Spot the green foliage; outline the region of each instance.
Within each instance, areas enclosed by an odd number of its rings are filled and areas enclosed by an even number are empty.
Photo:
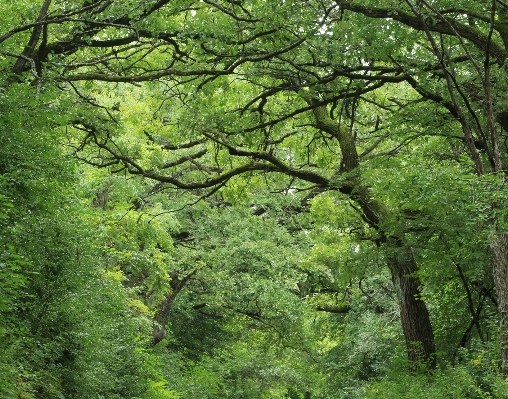
[[[36,23],[41,5],[27,1],[6,1],[2,8],[0,40],[0,208],[0,392],[1,398],[286,398],[506,398],[506,383],[498,374],[500,350],[494,342],[502,336],[497,310],[503,287],[492,274],[493,236],[508,233],[507,193],[502,164],[507,160],[506,53],[505,5],[500,1],[495,11],[481,2],[443,0],[439,2],[347,1],[107,1],[53,1],[42,23]],[[418,298],[430,312],[439,368],[408,375],[400,305],[393,254],[404,251],[416,260],[410,275],[419,281]],[[167,336],[153,348],[158,327],[167,329]],[[474,143],[464,138],[469,125]],[[495,106],[489,110],[488,88]]]
[[[152,327],[150,318],[132,306],[129,291],[117,280],[110,278],[105,270],[115,267],[102,255],[101,242],[92,212],[76,197],[74,166],[59,145],[60,136],[46,125],[46,120],[57,120],[39,96],[39,105],[34,101],[31,93],[21,87],[20,93],[12,90],[2,104],[4,118],[1,125],[2,177],[1,181],[0,240],[0,313],[2,317],[0,344],[1,396],[7,398],[106,397],[111,398],[157,397],[175,397],[157,372],[158,363],[148,348]],[[149,241],[157,239],[156,229],[137,233]],[[22,121],[21,116],[31,111],[35,117],[28,123]],[[26,107],[17,107],[18,95],[24,98]],[[165,236],[161,248],[167,249],[168,242]]]
[[[481,353],[477,358],[465,360],[466,364],[437,371],[432,375],[422,374],[403,378],[396,376],[386,378],[381,381],[372,383],[365,387],[358,397],[365,398],[375,398],[381,395],[388,395],[408,399],[430,398],[434,399],[449,398],[469,398],[473,399],[496,398],[502,399],[507,397],[506,382],[498,375],[496,366],[492,367],[484,373],[478,371],[482,361]]]

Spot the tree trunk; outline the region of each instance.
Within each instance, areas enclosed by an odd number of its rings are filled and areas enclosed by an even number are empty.
[[[27,59],[31,58],[37,44],[40,38],[41,33],[43,29],[42,25],[36,25],[33,30],[32,34],[28,43],[21,55],[23,57],[19,57],[16,62],[12,69],[13,74],[18,75],[22,74],[27,61]],[[52,0],[45,0],[38,17],[37,22],[42,22],[46,17]]]
[[[168,321],[174,300],[184,287],[185,285],[194,274],[195,270],[183,278],[179,278],[179,274],[176,272],[171,273],[171,280],[170,282],[171,292],[165,294],[165,299],[161,304],[154,318],[152,338],[151,346],[155,346],[163,340],[164,340],[167,335],[166,325]]]
[[[508,269],[507,246],[507,239],[505,233],[493,233],[490,238],[490,248],[493,260],[493,276],[496,289],[498,306],[498,314],[500,326],[500,343],[501,361],[502,373],[504,377],[508,376],[508,294]]]
[[[399,248],[396,254],[389,257],[388,261],[388,265],[391,272],[393,282],[398,294],[401,322],[403,333],[405,337],[408,359],[410,362],[410,371],[412,372],[422,365],[427,365],[433,368],[436,366],[435,349],[433,331],[428,310],[424,302],[420,297],[421,284],[419,279],[415,274],[418,268],[411,250],[408,248]]]
[[[425,364],[435,368],[436,363],[433,331],[428,310],[424,302],[420,297],[420,280],[415,274],[418,268],[410,248],[404,248],[400,239],[390,238],[382,231],[381,226],[392,225],[392,233],[397,232],[399,237],[404,234],[402,227],[393,219],[393,214],[384,203],[373,198],[368,186],[362,184],[359,175],[351,177],[339,187],[339,191],[347,195],[360,206],[363,219],[371,226],[379,231],[389,249],[394,252],[388,259],[388,264],[394,285],[398,293],[402,328],[406,341],[407,355],[410,362],[410,372],[414,371],[420,365]],[[339,175],[354,171],[359,165],[359,157],[356,149],[354,136],[351,131],[330,118],[326,106],[317,106],[313,111],[317,128],[329,133],[338,140],[341,150],[342,158]],[[316,100],[304,95],[304,99],[310,104],[316,104]]]

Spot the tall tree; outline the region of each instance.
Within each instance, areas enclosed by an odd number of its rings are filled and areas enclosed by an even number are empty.
[[[508,130],[506,100],[506,73],[503,65],[507,54],[508,36],[507,27],[508,9],[506,3],[494,0],[485,5],[455,4],[451,5],[424,1],[418,2],[406,1],[404,5],[396,10],[376,4],[374,8],[368,4],[351,1],[339,1],[341,8],[375,19],[392,19],[420,31],[429,45],[429,51],[434,57],[440,71],[441,82],[435,81],[434,87],[429,87],[413,76],[410,83],[426,100],[435,102],[447,109],[451,116],[459,121],[463,134],[463,139],[477,175],[481,177],[488,175],[495,176],[497,189],[504,190],[506,172],[503,165],[508,148],[503,144]],[[500,344],[503,374],[508,375],[508,329],[506,320],[508,312],[507,296],[508,288],[508,260],[506,250],[506,234],[500,210],[505,202],[502,198],[491,202],[492,216],[488,222],[490,248],[493,266],[492,271],[496,288],[500,329]],[[394,61],[409,68],[408,64],[393,57]]]
[[[372,84],[362,88],[350,86],[349,68],[324,73],[319,61],[313,59],[312,38],[324,26],[319,24],[320,10],[314,10],[315,17],[306,21],[307,27],[301,34],[284,34],[274,43],[290,43],[281,50],[261,48],[253,48],[252,53],[267,54],[238,60],[238,72],[228,66],[231,48],[224,48],[225,54],[206,49],[223,43],[207,35],[196,56],[214,55],[214,62],[227,63],[222,73],[202,72],[195,83],[192,78],[188,90],[206,93],[211,91],[211,97],[200,98],[195,101],[181,99],[179,94],[172,94],[168,101],[168,113],[174,112],[178,103],[187,104],[179,117],[181,126],[170,129],[172,117],[161,116],[161,120],[167,120],[166,134],[152,126],[142,132],[153,146],[172,152],[165,164],[142,167],[139,162],[110,141],[101,142],[100,137],[112,137],[114,133],[108,132],[88,121],[81,119],[75,120],[75,127],[86,132],[85,143],[94,142],[109,156],[104,163],[89,162],[97,166],[122,165],[132,174],[138,174],[156,181],[189,190],[212,189],[205,196],[210,195],[235,176],[256,171],[281,173],[291,178],[293,189],[317,192],[330,189],[337,189],[358,203],[366,221],[379,231],[378,242],[389,248],[387,257],[394,281],[400,292],[403,325],[410,360],[428,362],[434,352],[433,334],[429,316],[424,303],[419,297],[420,283],[416,274],[417,266],[409,248],[404,248],[401,232],[396,233],[393,214],[382,204],[372,199],[359,174],[353,175],[360,163],[353,130],[328,116],[327,105],[372,91],[386,83],[404,81],[403,77],[385,75],[399,73],[396,68],[381,70],[378,75],[370,78]],[[308,151],[306,162],[300,146],[309,133],[308,128],[294,128],[289,125],[305,120],[305,112],[314,110],[311,124],[331,138],[315,136],[313,147],[320,142],[335,142],[336,151],[342,151],[341,164],[320,170],[312,165],[319,164],[320,153]],[[260,87],[242,107],[236,106],[243,101],[237,95],[252,91],[252,85]],[[194,138],[183,144],[170,144],[186,134],[190,127]],[[291,51],[299,54],[299,64],[293,65],[287,61]],[[304,41],[308,41],[309,57],[301,56]],[[234,73],[242,77],[237,84],[228,75]],[[299,157],[283,159],[285,153],[296,153]],[[275,104],[285,94],[292,100]],[[217,104],[216,110],[207,109],[205,103]],[[199,24],[201,12],[190,17]],[[204,123],[196,124],[196,111]],[[205,17],[210,11],[208,6],[201,11]],[[235,159],[248,159],[247,163],[239,164]],[[197,171],[208,175],[204,181]],[[359,70],[370,70],[370,66],[361,66]],[[326,34],[318,33],[316,37],[321,38]],[[299,65],[309,65],[306,70]],[[267,43],[271,48],[273,39]],[[296,111],[290,102],[297,105]],[[272,66],[266,70],[265,64]]]
[[[86,115],[78,115],[73,121],[74,127],[85,132],[83,143],[77,146],[78,150],[93,142],[107,155],[104,162],[88,161],[100,167],[118,164],[130,172],[186,190],[209,189],[214,193],[237,175],[254,172],[278,172],[290,177],[290,188],[317,192],[334,188],[349,196],[358,204],[366,221],[380,232],[375,241],[389,248],[387,257],[394,281],[400,293],[402,322],[410,360],[428,362],[435,350],[429,315],[424,303],[419,297],[420,283],[416,274],[417,266],[409,248],[404,248],[401,232],[397,232],[392,212],[371,197],[357,170],[359,159],[353,131],[344,125],[348,118],[338,118],[339,114],[328,115],[326,107],[330,103],[335,109],[341,100],[354,99],[387,83],[404,81],[397,68],[380,69],[367,65],[336,67],[342,60],[334,55],[333,33],[327,25],[340,16],[341,9],[335,4],[254,4],[248,8],[233,4],[203,3],[190,8],[183,6],[164,7],[165,2],[131,11],[104,3],[104,10],[96,3],[68,13],[87,16],[77,30],[69,30],[66,39],[49,43],[47,34],[35,51],[33,42],[39,39],[37,32],[67,18],[66,13],[39,18],[29,44],[31,58],[24,54],[17,57],[41,72],[43,63],[51,57],[75,54],[78,48],[85,48],[85,58],[64,58],[62,74],[51,77],[52,69],[45,70],[47,77],[66,82],[84,101],[97,105],[76,81],[140,82],[158,79],[171,85],[168,101],[172,108],[185,106],[181,118],[187,123],[172,129],[166,128],[168,139],[153,127],[142,132],[154,147],[169,151],[165,163],[143,166],[140,160],[116,144],[111,132]],[[319,153],[315,154],[319,143],[334,145],[342,154],[340,165],[320,169],[312,166],[321,162]],[[118,28],[133,32],[120,39],[102,39],[105,28]],[[315,135],[312,151],[308,150],[306,163],[300,147],[308,135]],[[308,127],[296,125],[305,122],[307,111],[313,111],[313,125],[322,133],[313,133]],[[171,23],[160,32],[160,18],[149,19],[155,11],[170,17]],[[202,22],[211,20],[224,28],[220,35]],[[170,144],[188,135],[190,127],[194,137],[189,142]],[[195,101],[183,92],[197,92],[202,96]],[[110,111],[106,110],[104,122],[116,120]],[[26,26],[13,29],[2,37],[6,39]],[[172,56],[169,68],[163,56],[167,50]],[[221,106],[209,111],[205,104],[210,102]],[[237,90],[241,92],[240,98],[234,99],[232,93]],[[147,37],[147,42],[138,45],[139,37]],[[329,39],[330,45],[323,45],[323,38]],[[287,157],[292,153],[300,153],[299,157]],[[278,102],[288,95],[291,100]],[[209,175],[203,180],[198,173]],[[245,102],[245,93],[252,93]],[[46,3],[40,15],[46,13]]]
[[[405,209],[374,196],[367,177],[380,168],[372,159],[393,157],[414,139],[414,127],[424,127],[417,137],[443,135],[442,145],[451,143],[450,157],[457,148],[465,148],[478,175],[493,174],[503,187],[503,146],[506,124],[504,93],[506,77],[502,66],[506,53],[506,12],[504,2],[493,1],[486,12],[481,4],[466,2],[366,2],[346,0],[297,2],[172,2],[126,3],[103,1],[80,4],[54,3],[52,9],[47,1],[33,16],[35,23],[10,25],[0,39],[2,55],[21,61],[14,69],[3,60],[3,70],[28,73],[39,88],[50,81],[76,94],[81,108],[69,112],[70,125],[83,135],[79,142],[70,141],[79,157],[90,164],[155,180],[160,188],[174,187],[192,194],[195,200],[211,197],[227,185],[238,184],[241,175],[251,178],[265,177],[273,189],[301,198],[301,206],[321,192],[334,189],[349,197],[364,219],[376,232],[371,238],[383,252],[398,291],[409,360],[433,361],[434,344],[429,314],[420,295],[421,283],[406,224],[400,221]],[[502,199],[492,201],[494,217],[489,220],[493,273],[497,288],[503,365],[507,363],[506,336],[506,241],[502,219]],[[112,84],[130,83],[135,86],[146,82],[142,88],[119,86],[114,91]],[[268,173],[277,173],[283,178],[270,180]],[[453,132],[459,125],[463,134]]]

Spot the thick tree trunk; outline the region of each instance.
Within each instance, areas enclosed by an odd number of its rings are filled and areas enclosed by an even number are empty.
[[[340,192],[347,195],[360,206],[363,219],[370,225],[380,231],[390,251],[394,251],[388,259],[388,264],[394,285],[398,292],[402,329],[405,337],[408,357],[410,364],[410,371],[414,371],[420,365],[425,364],[431,367],[436,366],[434,339],[429,313],[424,301],[420,297],[420,280],[415,274],[418,268],[410,248],[403,247],[399,239],[393,238],[388,239],[385,233],[380,230],[382,225],[392,225],[392,232],[397,231],[399,236],[403,234],[403,230],[393,218],[393,213],[381,202],[373,198],[369,188],[362,183],[358,175],[352,177],[339,188]],[[342,158],[339,174],[353,172],[359,165],[359,158],[357,154],[354,137],[351,131],[330,118],[326,106],[317,106],[313,111],[316,122],[316,127],[329,133],[337,139],[341,148]],[[316,100],[303,96],[308,104],[316,104]]]
[[[504,233],[491,234],[490,241],[490,248],[493,260],[493,276],[496,289],[498,306],[498,314],[500,326],[500,340],[501,362],[502,372],[505,377],[508,376],[508,269],[507,246],[507,239]]]
[[[163,340],[167,335],[166,324],[168,323],[170,314],[174,300],[181,291],[192,276],[195,274],[195,270],[183,278],[179,278],[179,274],[176,272],[171,273],[171,281],[170,283],[171,291],[165,295],[165,299],[160,306],[154,318],[152,338],[152,346],[155,346]]]
[[[410,362],[410,371],[414,371],[422,365],[427,365],[434,368],[436,364],[434,338],[433,331],[428,310],[425,303],[420,297],[421,282],[415,274],[418,268],[414,258],[412,252],[409,248],[399,248],[396,254],[388,258],[388,264],[391,272],[394,285],[398,292],[398,296],[400,308],[400,314],[403,333],[405,337],[408,358]]]

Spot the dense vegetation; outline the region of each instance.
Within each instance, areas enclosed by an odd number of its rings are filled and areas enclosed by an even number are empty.
[[[508,189],[506,180],[508,156],[508,5],[505,1],[393,0],[149,0],[2,0],[0,21],[0,399],[88,398],[285,398],[289,399],[374,398],[508,398],[508,352]]]

